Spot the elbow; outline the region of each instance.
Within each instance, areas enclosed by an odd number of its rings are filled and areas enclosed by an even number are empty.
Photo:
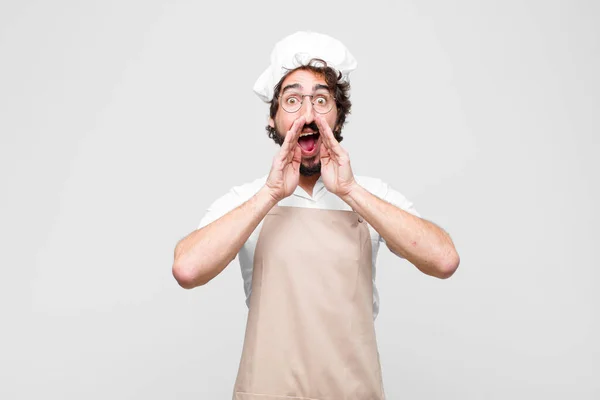
[[[202,273],[203,269],[201,265],[196,265],[196,262],[191,262],[184,252],[183,241],[182,239],[176,246],[174,253],[174,261],[172,267],[172,274],[177,283],[184,289],[192,289],[196,287],[204,285],[210,281],[210,278],[208,278]]]
[[[460,263],[460,258],[457,252],[453,249],[454,250],[450,252],[438,262],[437,271],[438,269],[437,277],[441,279],[448,279],[454,274],[458,267]]]
[[[196,287],[205,285],[211,279],[207,279],[201,275],[203,274],[194,273],[193,269],[181,264],[177,262],[173,264],[172,271],[173,276],[179,285],[180,286],[185,289],[192,289]]]

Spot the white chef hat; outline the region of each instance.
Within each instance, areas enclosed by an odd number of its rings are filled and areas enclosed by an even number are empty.
[[[271,62],[268,68],[258,78],[254,86],[254,92],[264,101],[269,103],[272,99],[275,85],[280,81],[283,76],[291,70],[304,65],[308,65],[309,61],[314,58],[323,60],[331,67],[342,74],[342,81],[349,81],[349,73],[356,68],[357,62],[345,46],[338,40],[324,34],[313,32],[300,31],[284,38],[276,44],[271,54]]]

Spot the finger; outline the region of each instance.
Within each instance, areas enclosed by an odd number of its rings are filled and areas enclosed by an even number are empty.
[[[282,148],[281,153],[286,156],[294,149],[294,145],[296,144],[301,131],[305,123],[305,117],[303,116],[294,121],[290,129],[286,134]]]
[[[290,142],[295,142],[298,138],[305,123],[305,117],[303,116],[295,120],[290,129],[286,134],[286,139]]]
[[[295,121],[290,130],[287,134],[291,134],[291,139],[292,143],[296,143],[297,144],[298,139],[301,133],[306,121],[306,117],[302,116]]]
[[[325,120],[321,115],[317,115],[315,120],[320,132],[323,139],[323,143],[325,144],[327,148],[333,151],[336,155],[341,156],[342,154],[342,149],[341,147],[335,138],[331,129]]]
[[[297,143],[294,149],[292,157],[292,164],[295,171],[299,171],[300,165],[302,159],[301,148]]]
[[[319,156],[321,164],[327,164],[331,159],[331,155],[329,150],[324,143],[321,143],[320,146]]]

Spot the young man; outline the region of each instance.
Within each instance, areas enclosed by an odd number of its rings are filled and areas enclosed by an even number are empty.
[[[309,32],[299,32],[280,41],[273,50],[270,67],[257,79],[254,89],[261,99],[270,103],[269,136],[281,145],[267,176],[237,187],[213,203],[197,229],[179,242],[175,250],[173,274],[181,286],[189,289],[205,284],[217,275],[239,254],[249,310],[245,340],[233,397],[237,400],[296,399],[383,399],[384,395],[374,325],[378,309],[378,297],[375,285],[375,262],[380,243],[384,242],[393,253],[406,259],[426,274],[441,278],[450,277],[459,265],[459,258],[450,238],[441,228],[419,217],[411,202],[379,179],[354,176],[348,152],[340,145],[342,128],[351,105],[349,98],[349,73],[356,68],[356,61],[342,43],[328,36]]]

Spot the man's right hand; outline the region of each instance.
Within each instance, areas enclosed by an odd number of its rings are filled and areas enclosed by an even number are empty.
[[[301,160],[301,149],[297,142],[305,122],[305,117],[298,118],[287,133],[280,150],[274,158],[272,167],[266,183],[261,190],[244,203],[208,225],[194,231],[179,242],[176,247],[173,268],[173,274],[178,283],[186,289],[204,285],[216,276],[233,260],[249,237],[276,202],[292,194],[299,182],[299,171]]]
[[[272,197],[277,202],[291,195],[299,184],[299,170],[301,162],[301,148],[298,143],[298,139],[305,123],[305,117],[302,116],[295,121],[290,129],[286,134],[284,141],[278,154],[274,157],[271,169],[265,185]]]

